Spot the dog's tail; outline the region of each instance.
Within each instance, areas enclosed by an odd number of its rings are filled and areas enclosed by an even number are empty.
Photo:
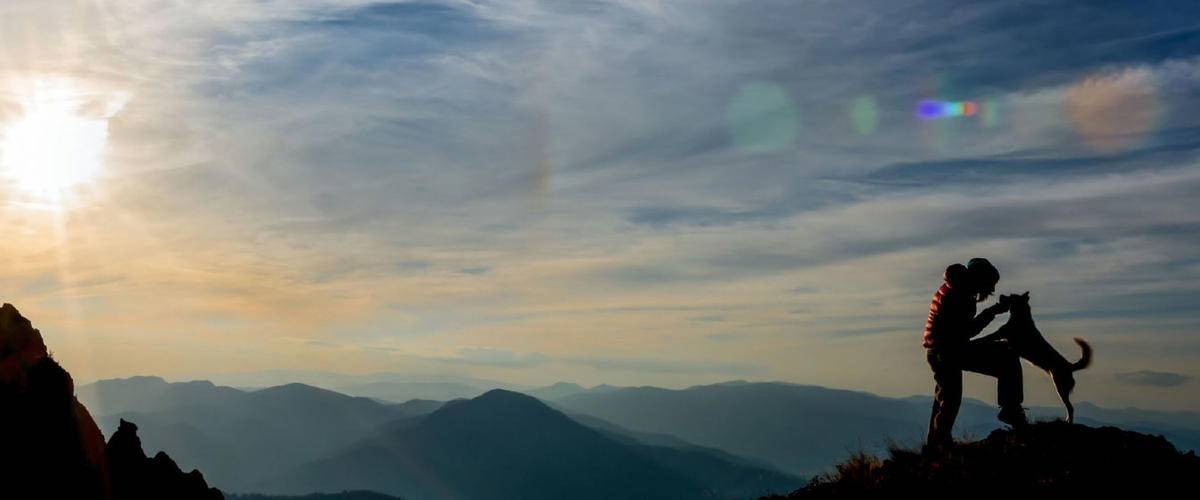
[[[1079,346],[1082,352],[1082,356],[1079,361],[1075,362],[1072,366],[1073,371],[1081,370],[1089,367],[1092,361],[1092,349],[1088,343],[1081,338],[1077,337],[1073,339]]]

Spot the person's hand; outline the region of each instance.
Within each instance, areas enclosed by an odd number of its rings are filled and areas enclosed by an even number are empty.
[[[988,307],[986,310],[994,315],[1002,314],[1009,311],[1010,306],[1007,302],[1003,301]]]

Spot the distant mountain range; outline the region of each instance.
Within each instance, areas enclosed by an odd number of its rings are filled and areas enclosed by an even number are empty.
[[[729,458],[700,449],[683,449],[642,445],[631,439],[582,425],[531,396],[495,389],[474,399],[453,401],[426,416],[402,422],[335,455],[298,468],[262,484],[258,490],[285,493],[348,488],[367,489],[422,499],[486,498],[493,499],[583,499],[648,498],[661,499],[744,498],[788,489],[802,483],[797,478],[746,463],[732,463]]]
[[[121,419],[138,422],[143,441],[152,449],[169,449],[179,462],[201,469],[213,484],[227,491],[245,491],[263,477],[323,457],[375,432],[383,425],[402,418],[430,412],[441,404],[417,400],[403,404],[385,404],[366,398],[350,396],[301,384],[290,384],[253,391],[242,391],[205,382],[169,383],[158,377],[136,377],[129,379],[102,381],[78,388],[77,395],[84,404],[96,407],[100,427],[110,433]]]
[[[78,397],[110,412],[98,420],[106,429],[122,419],[136,418],[148,447],[171,450],[180,463],[202,469],[211,482],[226,491],[287,494],[364,489],[411,498],[550,498],[569,490],[574,498],[594,490],[599,498],[619,498],[652,490],[655,498],[694,498],[696,493],[715,498],[747,497],[793,489],[801,480],[759,462],[671,437],[632,432],[592,417],[580,416],[578,421],[529,396],[497,389],[475,398],[441,403],[422,399],[390,405],[367,398],[357,398],[297,383],[248,392],[201,382],[169,383],[153,376],[128,379],[102,381],[80,388]],[[492,477],[498,471],[507,471],[512,477]],[[138,411],[119,411],[116,403]],[[547,486],[558,481],[558,489]]]
[[[541,399],[552,399],[587,391],[603,391],[615,389],[620,387],[603,384],[588,388],[566,381],[543,387],[508,383],[494,380],[443,374],[372,373],[364,374],[347,374],[310,370],[269,370],[236,374],[220,374],[202,378],[216,384],[246,390],[250,390],[294,383],[299,383],[327,389],[349,395],[371,398],[386,403],[401,403],[416,399],[443,401],[472,398],[496,388],[525,393]]]
[[[537,458],[570,457],[562,447],[597,450],[597,457],[636,457],[668,475],[641,485],[646,488],[669,487],[678,490],[757,494],[824,471],[856,451],[881,452],[890,442],[911,445],[921,442],[930,410],[928,397],[886,398],[867,393],[784,383],[729,382],[677,390],[648,387],[581,386],[567,383],[523,390],[549,404],[505,390],[445,403],[423,398],[395,404],[294,383],[249,392],[202,382],[169,383],[154,376],[102,381],[78,388],[79,399],[95,410],[102,429],[113,429],[120,417],[137,421],[148,448],[169,450],[183,466],[201,468],[211,483],[227,491],[287,494],[364,489],[413,498],[437,498],[439,480],[457,485],[451,492],[473,492],[471,483],[487,477],[488,467],[518,467],[502,454],[480,454],[478,449],[539,451],[523,465],[542,467]],[[1188,413],[1106,409],[1079,403],[1079,422],[1092,425],[1115,424],[1137,431],[1164,435],[1185,451],[1200,444],[1200,420]],[[997,427],[994,406],[966,399],[957,426],[960,435],[983,436]],[[536,428],[560,428],[579,443],[554,442],[523,448],[516,443],[537,443]],[[495,427],[504,423],[493,418],[507,411],[499,407],[521,409],[524,420],[541,422],[540,426]],[[477,435],[445,421],[476,423],[497,433]],[[1060,408],[1033,408],[1034,416],[1059,417]],[[422,437],[444,432],[440,447]],[[481,461],[478,470],[462,465],[446,471],[447,464],[467,464]],[[404,474],[425,466],[426,479]],[[509,494],[517,495],[518,485],[509,485]]]
[[[423,399],[443,401],[474,397],[496,388],[520,391],[535,389],[535,387],[477,378],[446,374],[416,374],[394,373],[345,374],[313,370],[270,370],[233,374],[216,374],[196,379],[207,380],[217,384],[244,389],[255,389],[295,383],[299,383],[327,389],[349,395],[372,398],[386,402],[398,403],[416,399]]]
[[[924,430],[919,424],[928,418],[928,409],[915,404],[858,392],[776,383],[726,383],[674,390],[651,387],[625,388],[613,391],[576,393],[551,402],[566,411],[594,416],[635,431],[669,434],[700,445],[715,447],[737,454],[761,459],[785,471],[807,475],[824,470],[860,447],[873,448],[886,437],[908,440]],[[972,408],[964,408],[964,414],[971,413]]]
[[[648,387],[579,392],[550,401],[552,405],[568,412],[594,416],[634,431],[673,435],[695,444],[722,449],[743,456],[760,459],[785,471],[806,476],[823,472],[855,451],[880,452],[892,443],[919,444],[924,438],[930,410],[929,397],[887,398],[868,393],[785,383],[753,383],[736,381],[677,390]],[[1103,409],[1087,403],[1077,405],[1077,422],[1092,425],[1115,424],[1137,431],[1164,435],[1183,450],[1200,448],[1200,418],[1189,419],[1187,413]],[[963,402],[955,429],[959,436],[983,436],[999,427],[994,406],[968,399]],[[1044,419],[1059,418],[1062,408],[1031,408],[1031,416]]]

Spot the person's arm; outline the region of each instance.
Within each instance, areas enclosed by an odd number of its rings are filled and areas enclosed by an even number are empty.
[[[988,308],[976,315],[975,303],[972,297],[959,293],[944,295],[940,314],[944,315],[945,326],[956,335],[961,335],[964,341],[975,337],[981,333],[1001,310],[995,305]]]
[[[984,328],[986,328],[995,317],[998,314],[1006,311],[1008,308],[998,303],[986,308],[976,316],[968,321],[965,329],[968,334],[968,338],[972,338],[980,334]]]

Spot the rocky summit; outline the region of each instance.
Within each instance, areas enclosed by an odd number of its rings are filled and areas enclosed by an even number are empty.
[[[1086,494],[1133,493],[1143,495],[1171,491],[1190,491],[1200,473],[1200,459],[1194,452],[1180,453],[1166,438],[1109,427],[1092,427],[1053,420],[1014,429],[996,430],[982,440],[957,444],[944,451],[893,449],[887,459],[859,453],[836,467],[836,472],[815,477],[807,486],[784,497],[768,497],[764,499],[881,498],[885,495],[959,496],[1050,498],[1078,498]]]
[[[184,474],[164,452],[150,459],[145,456],[134,425],[125,421],[108,443],[85,406],[76,399],[72,377],[50,355],[40,331],[13,306],[6,303],[0,309],[0,439],[6,453],[0,454],[0,498],[12,499],[59,498],[69,499],[134,500],[157,498],[216,500],[223,498],[221,491],[208,487],[199,471]]]

